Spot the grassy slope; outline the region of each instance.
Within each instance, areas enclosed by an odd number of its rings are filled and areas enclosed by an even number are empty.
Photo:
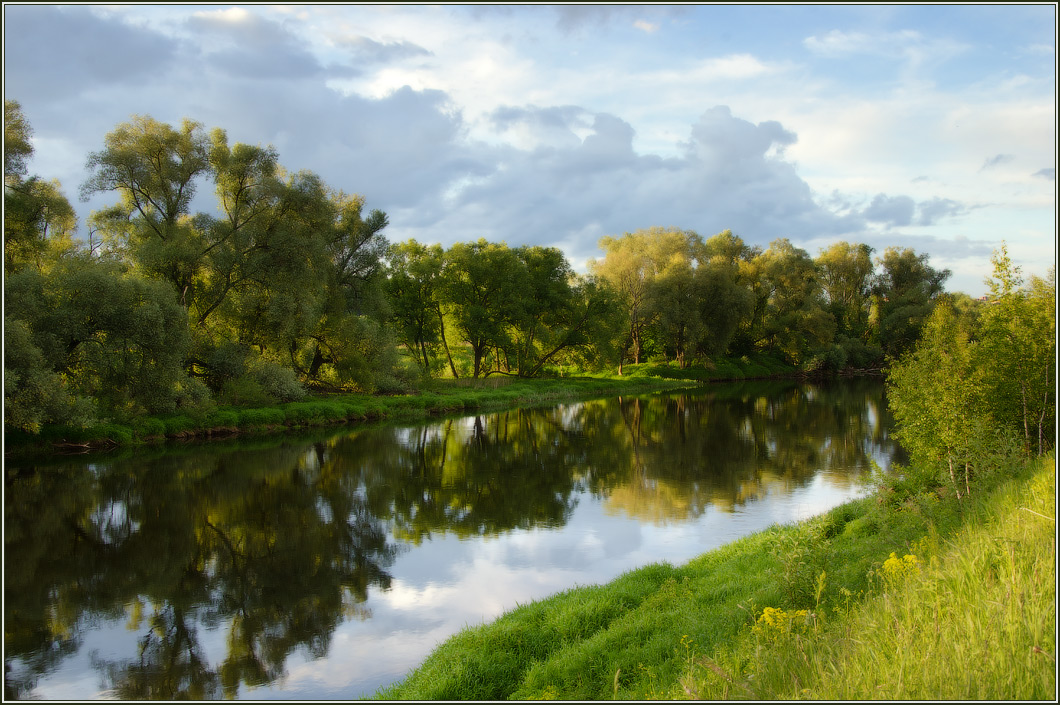
[[[607,585],[577,588],[516,609],[490,624],[466,630],[448,640],[402,682],[378,693],[389,699],[642,699],[646,698],[765,699],[1051,699],[1055,692],[1055,469],[1050,456],[1023,469],[998,490],[958,506],[956,500],[913,496],[896,505],[872,497],[842,506],[814,520],[759,533],[702,556],[683,566],[653,565],[626,574]],[[756,633],[751,628],[764,607],[807,608],[811,617],[790,623],[787,630]],[[907,577],[888,577],[882,566],[890,553],[917,555],[918,568]]]

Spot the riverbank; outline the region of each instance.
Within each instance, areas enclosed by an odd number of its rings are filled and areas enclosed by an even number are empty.
[[[576,588],[515,609],[490,624],[469,628],[440,645],[406,680],[378,692],[379,698],[425,700],[582,699],[1053,700],[1056,694],[1055,535],[1055,462],[1052,454],[1033,460],[1011,459],[997,476],[1007,478],[960,501],[942,487],[929,492],[908,489],[899,477],[881,478],[876,493],[810,520],[754,534],[678,567],[660,563],[633,571],[605,585]]]
[[[263,407],[211,406],[158,417],[147,417],[121,422],[106,421],[84,428],[57,425],[45,426],[36,434],[5,428],[5,456],[17,456],[77,452],[174,440],[228,438],[239,435],[284,433],[297,428],[361,423],[373,421],[414,419],[461,413],[550,404],[624,394],[646,393],[690,387],[709,382],[796,376],[797,369],[764,355],[721,360],[708,367],[679,368],[665,363],[647,363],[626,366],[623,374],[582,375],[576,370],[564,370],[565,377],[529,379],[503,376],[432,380],[408,394],[339,394],[313,395],[305,400]]]
[[[227,438],[238,435],[283,433],[298,428],[359,423],[368,421],[413,419],[504,408],[525,407],[625,394],[647,393],[696,386],[694,380],[670,380],[653,377],[630,378],[569,378],[547,379],[490,378],[483,380],[442,380],[415,394],[396,395],[336,394],[262,408],[221,407],[160,417],[148,417],[125,424],[103,423],[87,428],[64,426],[45,426],[38,435],[5,429],[5,454],[12,455],[81,451],[182,439]]]

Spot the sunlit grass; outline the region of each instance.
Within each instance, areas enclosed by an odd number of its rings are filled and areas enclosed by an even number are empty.
[[[1051,700],[1056,696],[1055,667],[1055,466],[1050,456],[1030,479],[1008,481],[993,497],[983,498],[967,510],[969,515],[963,528],[952,538],[920,542],[922,569],[909,571],[900,579],[887,580],[883,590],[848,615],[825,616],[822,632],[799,643],[794,650],[771,652],[760,660],[760,695],[768,698],[954,700]]]

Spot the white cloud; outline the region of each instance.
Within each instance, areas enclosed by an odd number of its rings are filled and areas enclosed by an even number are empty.
[[[904,29],[896,32],[848,32],[840,30],[832,30],[820,36],[814,35],[804,39],[803,44],[811,53],[828,58],[841,58],[860,54],[881,56],[896,59],[905,59],[914,63],[951,58],[967,50],[968,46],[963,43],[940,37],[930,38],[915,30]]]
[[[595,255],[598,236],[654,225],[684,226],[710,234],[726,227],[762,244],[776,237],[858,239],[909,237],[928,252],[970,252],[947,242],[988,242],[1000,235],[999,213],[1020,213],[1020,229],[1051,234],[1055,228],[1055,83],[1023,47],[1050,48],[1038,38],[1012,45],[1012,62],[998,55],[961,85],[943,82],[935,70],[960,52],[962,69],[980,47],[957,23],[944,35],[913,22],[882,21],[880,30],[763,27],[725,43],[739,25],[716,20],[711,7],[683,7],[678,14],[631,6],[598,7],[308,6],[289,8],[257,6],[202,12],[177,6],[117,6],[106,12],[46,6],[5,7],[5,94],[21,100],[41,145],[32,168],[76,191],[85,154],[101,146],[104,134],[135,111],[174,123],[186,116],[227,129],[231,140],[276,145],[285,167],[316,170],[330,185],[367,196],[369,206],[387,210],[394,237],[449,242],[481,237],[562,245],[573,263]],[[1012,159],[980,169],[998,154]],[[44,44],[56,48],[43,56],[35,48]]]

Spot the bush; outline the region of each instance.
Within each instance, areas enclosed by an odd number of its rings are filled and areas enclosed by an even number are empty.
[[[157,418],[149,417],[138,420],[134,425],[134,429],[137,435],[142,438],[147,438],[164,436],[166,432],[166,427],[164,422]]]
[[[234,406],[253,407],[266,406],[276,401],[262,388],[260,383],[248,376],[243,376],[225,381],[218,396],[219,401],[223,404]]]
[[[166,435],[175,435],[195,430],[199,427],[192,419],[185,415],[179,415],[163,419]]]
[[[284,402],[296,401],[305,397],[306,391],[293,370],[266,359],[258,358],[251,361],[247,367],[247,376],[258,384],[263,392],[274,402]]]
[[[235,427],[239,426],[240,418],[238,413],[234,411],[218,411],[212,412],[205,417],[205,425],[210,428],[227,427]]]

